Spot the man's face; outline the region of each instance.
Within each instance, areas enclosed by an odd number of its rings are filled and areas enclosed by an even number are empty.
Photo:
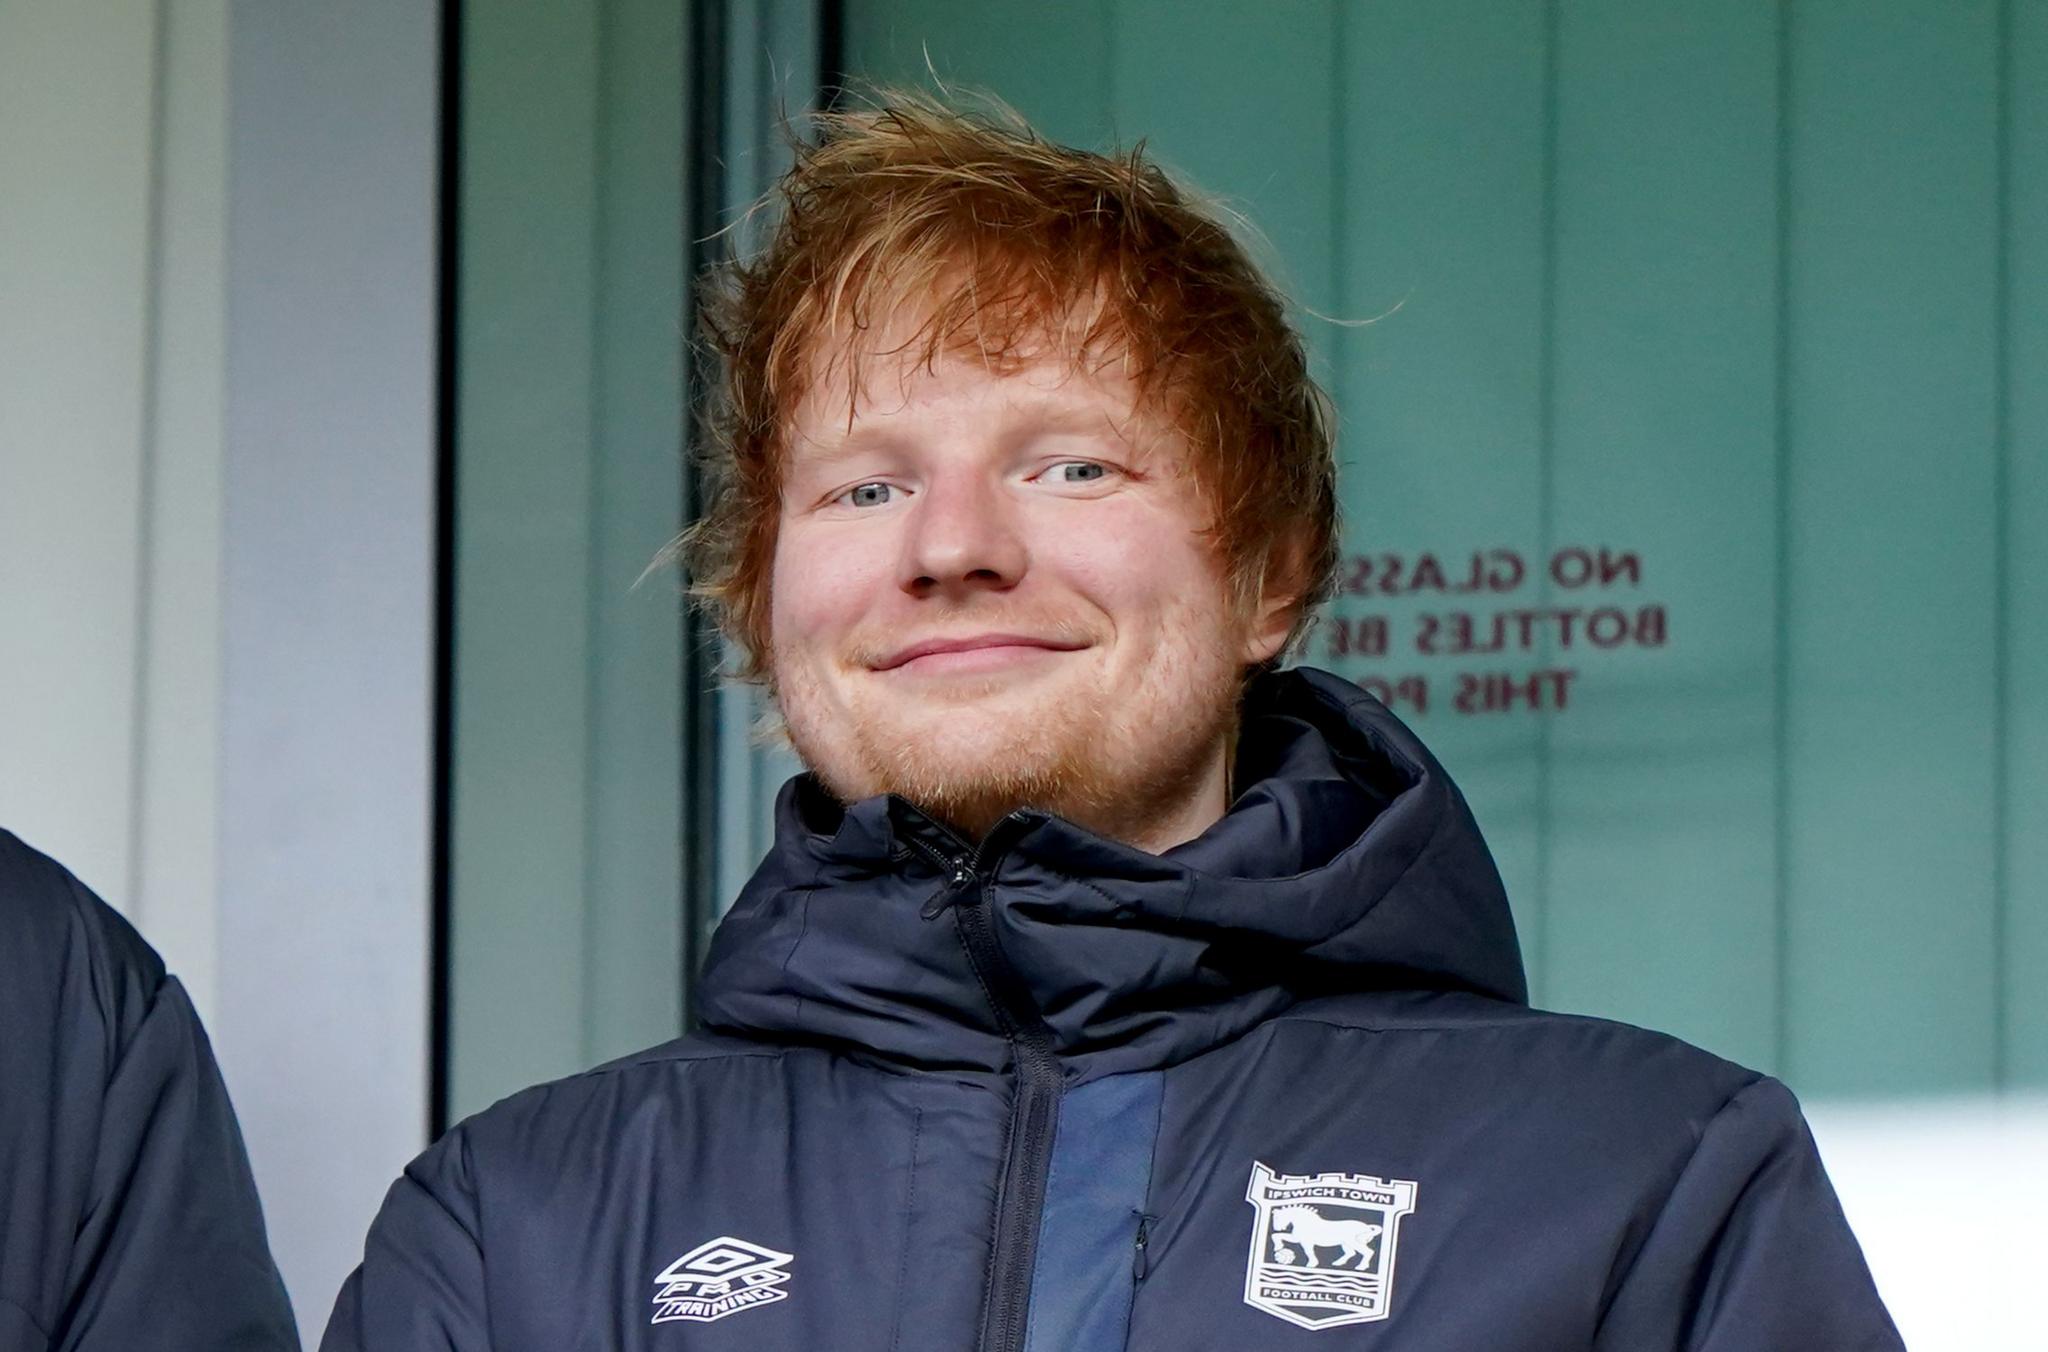
[[[941,358],[930,367],[884,355],[873,362],[849,429],[845,381],[825,383],[795,411],[771,581],[772,678],[797,753],[844,800],[894,791],[976,837],[1015,806],[1044,807],[1110,835],[1158,850],[1199,833],[1224,810],[1226,756],[1243,665],[1270,657],[1285,636],[1284,620],[1256,635],[1233,612],[1182,437],[1161,418],[1136,410],[1129,381],[1047,360],[1003,376],[970,359]]]

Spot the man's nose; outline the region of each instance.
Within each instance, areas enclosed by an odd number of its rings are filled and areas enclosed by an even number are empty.
[[[1027,567],[1028,552],[1009,503],[998,485],[964,477],[930,483],[913,509],[901,570],[901,586],[915,596],[964,594],[979,590],[1004,590],[1017,584]]]

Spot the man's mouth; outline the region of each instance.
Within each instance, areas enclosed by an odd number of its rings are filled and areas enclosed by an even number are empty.
[[[964,636],[925,639],[894,650],[875,665],[875,670],[924,674],[980,673],[1032,661],[1087,646],[1071,640],[1013,633],[988,633]]]

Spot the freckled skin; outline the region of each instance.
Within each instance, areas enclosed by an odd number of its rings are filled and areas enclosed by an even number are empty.
[[[1223,814],[1241,669],[1279,650],[1292,613],[1269,603],[1253,621],[1235,615],[1178,433],[1135,406],[1129,383],[1115,373],[1074,372],[1050,359],[1004,375],[971,360],[944,358],[869,380],[849,429],[845,385],[825,385],[796,410],[771,577],[771,673],[778,703],[797,753],[844,800],[895,791],[976,838],[1009,809],[1033,805],[1155,852],[1194,837]],[[1004,646],[886,665],[917,642],[1009,634],[1052,646]]]

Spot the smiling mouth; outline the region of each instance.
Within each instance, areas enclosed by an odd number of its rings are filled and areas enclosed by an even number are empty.
[[[957,639],[930,640],[908,646],[891,654],[874,668],[878,671],[917,674],[981,673],[1037,661],[1081,648],[1083,644],[1010,634],[990,634]]]

